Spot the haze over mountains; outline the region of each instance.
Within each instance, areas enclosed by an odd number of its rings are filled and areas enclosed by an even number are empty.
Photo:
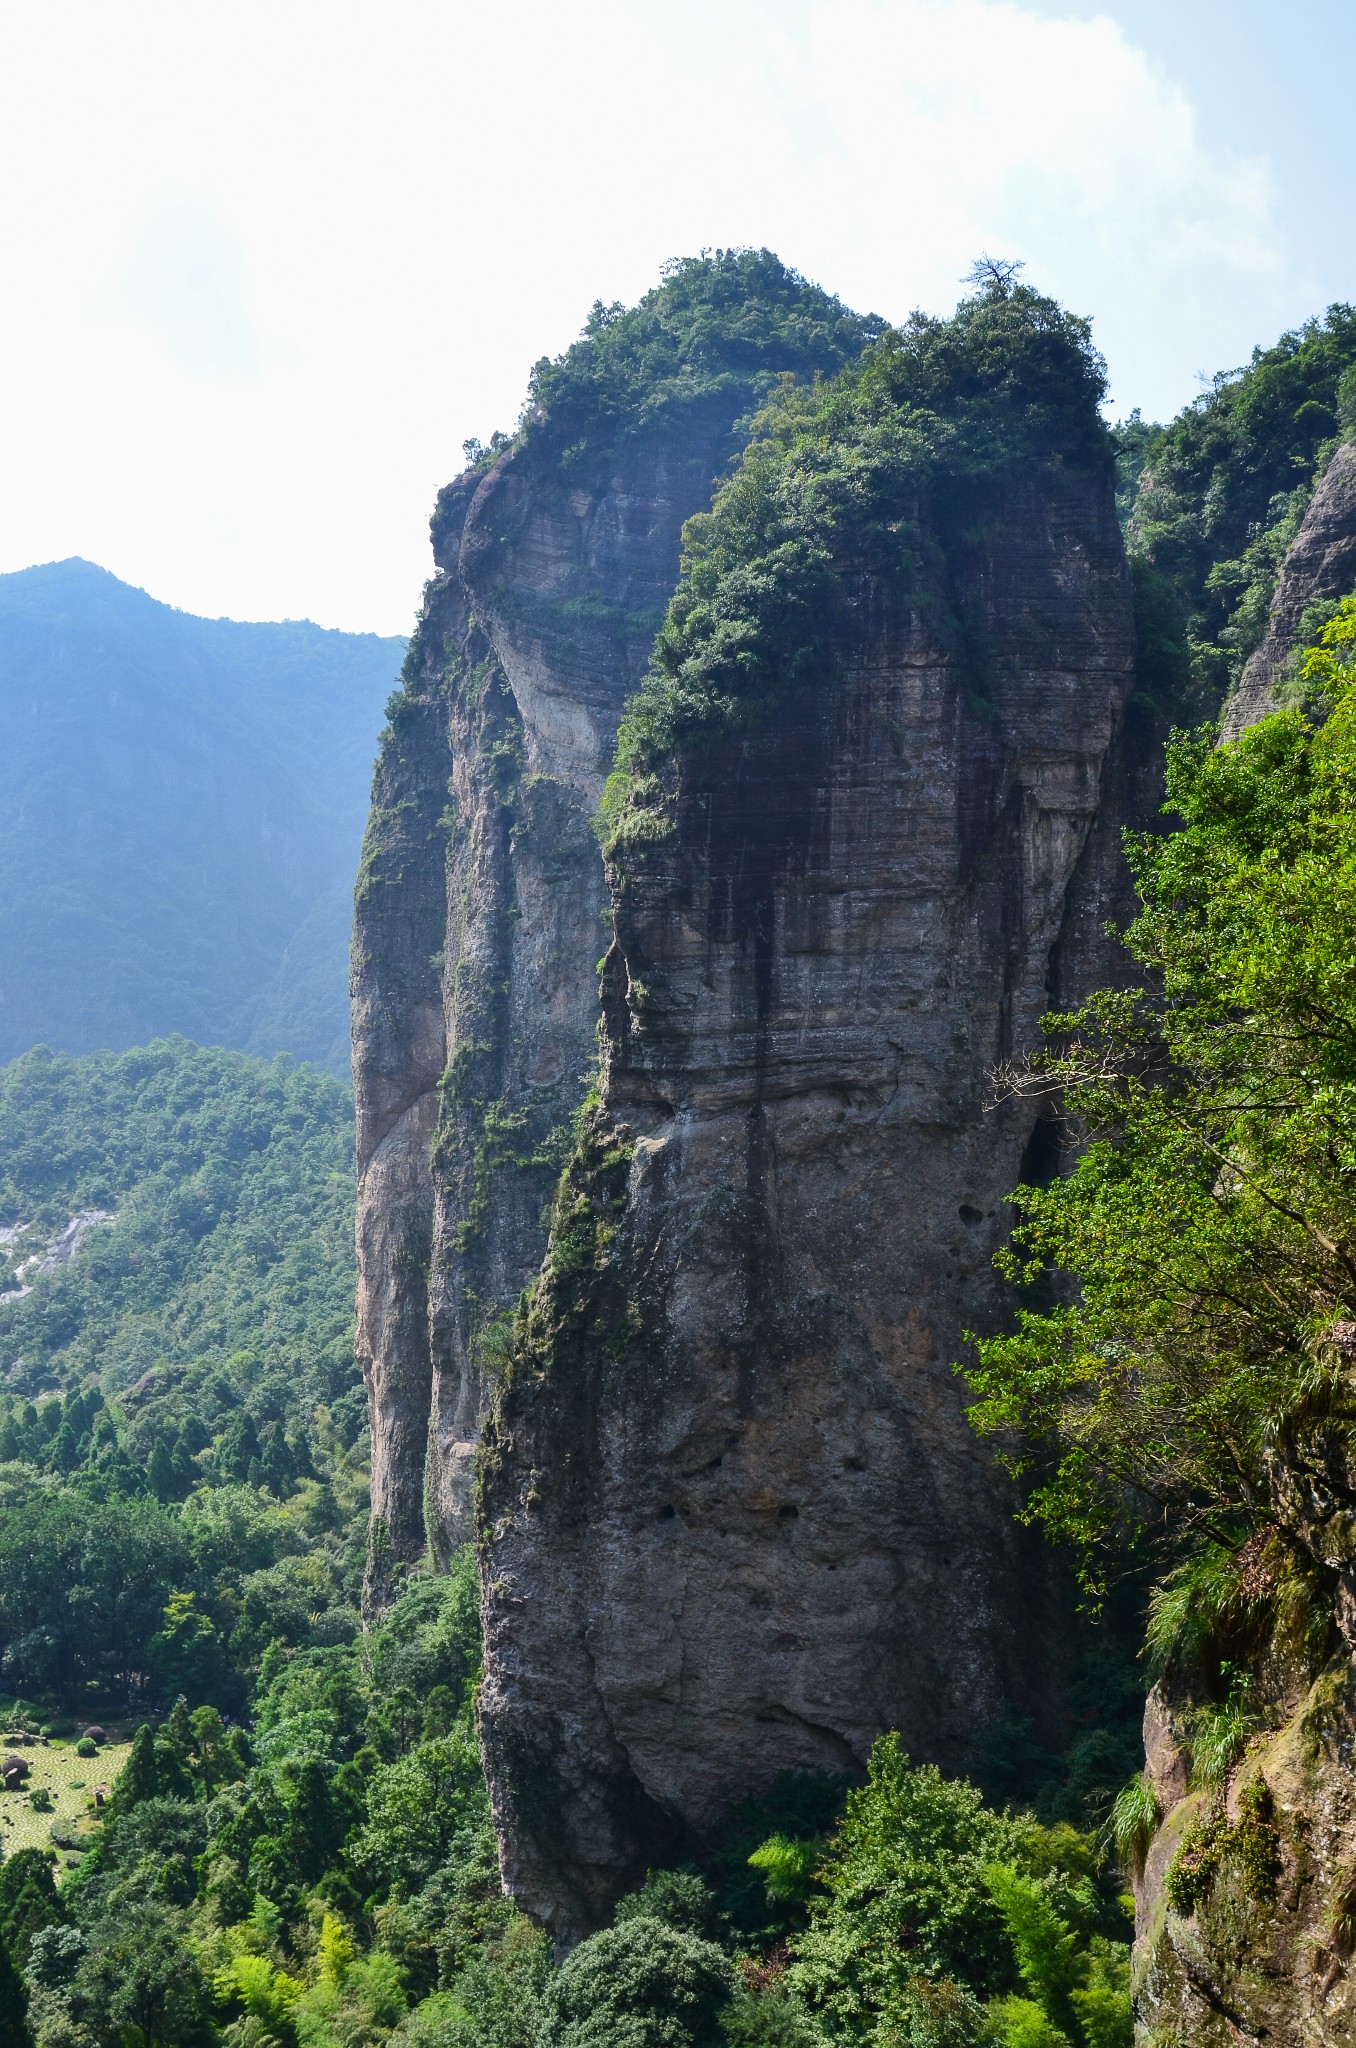
[[[245,623],[186,615],[79,558],[0,576],[0,1062],[40,1042],[71,1053],[132,1046],[167,1033],[262,1053],[286,1051],[348,1075],[347,961],[352,892],[382,711],[405,649],[400,638],[330,631],[307,622]]]

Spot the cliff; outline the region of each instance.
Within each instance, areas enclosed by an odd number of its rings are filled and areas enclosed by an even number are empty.
[[[570,1120],[596,1063],[597,961],[607,942],[603,866],[592,824],[624,702],[639,681],[679,568],[680,534],[747,437],[748,419],[780,376],[831,372],[857,353],[875,328],[762,253],[744,252],[679,264],[636,310],[596,307],[583,339],[560,362],[538,364],[522,431],[497,461],[472,468],[441,494],[432,527],[436,569],[382,743],[356,900],[353,978],[354,1072],[358,1125],[358,1350],[369,1390],[374,1449],[369,1609],[386,1604],[399,1565],[464,1539],[484,1374],[502,1351],[502,1319],[542,1263],[551,1194],[572,1142]]]
[[[1225,706],[1221,734],[1227,741],[1276,708],[1291,671],[1294,654],[1312,639],[1311,623],[1321,608],[1356,590],[1356,441],[1339,445],[1316,487],[1294,541],[1284,559],[1269,612],[1265,637],[1247,661],[1238,688]]]
[[[518,1320],[483,1456],[481,1506],[487,1657],[480,1719],[507,1880],[521,1901],[565,1939],[595,1924],[630,1875],[698,1844],[736,1799],[788,1769],[857,1770],[881,1729],[898,1728],[910,1753],[955,1768],[1006,1708],[1056,1733],[1061,1715],[1059,1592],[963,1411],[963,1333],[1003,1312],[991,1264],[1010,1186],[1049,1165],[1029,1109],[984,1110],[986,1073],[1034,1044],[1049,1000],[1096,971],[1115,847],[1091,829],[1135,662],[1131,604],[1087,331],[1032,294],[994,289],[947,323],[916,321],[822,398],[787,402],[690,539],[689,568],[622,736],[621,770],[604,797],[614,930],[603,973],[603,1080],[560,1191],[542,1279]]]
[[[1356,2040],[1356,1991],[1349,1973],[1355,1939],[1356,1789],[1350,1762],[1356,1735],[1356,1665],[1344,1650],[1309,1688],[1299,1687],[1266,1734],[1255,1739],[1222,1793],[1188,1786],[1189,1729],[1183,1705],[1155,1691],[1146,1714],[1147,1773],[1163,1816],[1138,1881],[1135,2005],[1152,2040],[1200,2048],[1230,2048],[1240,2040],[1277,2042],[1287,2048],[1333,2048]]]

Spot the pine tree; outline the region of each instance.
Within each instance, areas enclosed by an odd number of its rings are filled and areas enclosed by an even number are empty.
[[[192,1491],[201,1476],[185,1437],[181,1434],[174,1445],[172,1456],[172,1463],[175,1486],[175,1498],[182,1498]]]
[[[260,1465],[263,1481],[280,1500],[287,1494],[292,1477],[292,1463],[281,1425],[275,1421],[268,1425],[262,1435]]]
[[[62,1473],[68,1473],[76,1469],[80,1461],[78,1440],[69,1421],[63,1421],[53,1442],[50,1457],[52,1467]]]
[[[187,1761],[194,1747],[192,1724],[186,1698],[180,1693],[165,1725],[164,1733],[179,1757]]]
[[[160,1503],[168,1502],[175,1494],[175,1477],[172,1458],[162,1435],[156,1437],[147,1466],[147,1482],[152,1493]]]
[[[149,1724],[142,1724],[137,1731],[128,1760],[116,1780],[110,1805],[114,1812],[125,1813],[143,1801],[157,1796],[161,1789],[154,1734]]]
[[[248,1478],[251,1463],[257,1463],[260,1449],[258,1436],[253,1419],[247,1411],[242,1411],[227,1431],[221,1445],[220,1455],[221,1463],[232,1476],[243,1481]]]

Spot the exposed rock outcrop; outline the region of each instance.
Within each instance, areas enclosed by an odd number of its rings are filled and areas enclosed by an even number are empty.
[[[1274,2042],[1284,2048],[1342,2048],[1356,2040],[1356,1987],[1350,1967],[1356,1940],[1356,1778],[1350,1763],[1356,1736],[1356,1669],[1344,1654],[1297,1700],[1279,1728],[1253,1744],[1223,1793],[1187,1789],[1182,1736],[1160,1694],[1152,1695],[1146,1715],[1146,1750],[1162,1817],[1137,1884],[1136,2007],[1148,2039],[1181,2048],[1232,2048],[1240,2041]]]
[[[680,533],[748,435],[748,417],[780,374],[834,371],[874,330],[762,251],[683,264],[631,314],[598,307],[585,339],[559,365],[539,366],[535,405],[516,444],[489,469],[470,469],[441,495],[432,526],[436,570],[383,741],[356,904],[353,983],[358,1172],[358,1351],[369,1389],[373,1440],[372,1542],[366,1599],[383,1606],[400,1565],[464,1538],[484,1367],[495,1358],[499,1320],[541,1265],[550,1197],[571,1142],[570,1118],[596,1065],[597,961],[607,942],[603,866],[592,824],[623,704],[639,679],[679,570]]]
[[[615,935],[603,976],[604,1085],[560,1197],[548,1260],[499,1401],[483,1471],[487,1661],[481,1727],[509,1885],[564,1939],[595,1925],[630,1875],[707,1834],[735,1800],[789,1768],[857,1770],[882,1729],[899,1728],[910,1752],[956,1768],[1004,1709],[1030,1713],[1047,1734],[1060,1722],[1060,1630],[1041,1546],[1013,1523],[1011,1495],[963,1418],[962,1335],[1000,1312],[993,1262],[1007,1192],[1041,1148],[1029,1108],[984,1112],[985,1073],[1035,1044],[1064,949],[1088,961],[1105,842],[1071,900],[1135,660],[1129,588],[1105,456],[1069,453],[1008,475],[958,513],[942,494],[896,507],[920,528],[919,554],[945,563],[945,588],[838,559],[837,640],[828,680],[790,695],[760,725],[684,749],[667,775],[664,814],[612,866]]]
[[[1249,658],[1237,690],[1225,706],[1222,722],[1223,739],[1235,738],[1250,725],[1277,708],[1277,689],[1287,680],[1295,654],[1302,644],[1305,616],[1318,601],[1335,601],[1356,591],[1356,441],[1339,445],[1315,491],[1279,576],[1264,639]]]

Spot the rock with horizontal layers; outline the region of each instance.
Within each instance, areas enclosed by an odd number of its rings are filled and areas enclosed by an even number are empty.
[[[604,1083],[558,1202],[551,1247],[486,1439],[482,1490],[486,1643],[481,1730],[508,1884],[564,1942],[598,1925],[627,1881],[707,1840],[734,1803],[787,1770],[859,1771],[880,1732],[896,1727],[913,1756],[961,1768],[982,1729],[1012,1711],[1059,1735],[1064,1604],[1038,1540],[1013,1522],[1013,1494],[964,1418],[963,1334],[1004,1312],[993,1265],[1008,1191],[1047,1149],[1029,1106],[984,1109],[988,1071],[1036,1046],[1053,983],[1069,990],[1093,962],[1092,901],[1113,865],[1107,845],[1081,867],[1135,663],[1130,594],[1106,459],[1069,457],[1010,474],[961,519],[928,502],[900,508],[947,563],[944,592],[837,562],[840,629],[829,681],[788,696],[761,724],[680,753],[663,822],[617,857],[611,872],[615,933],[603,976]]]

